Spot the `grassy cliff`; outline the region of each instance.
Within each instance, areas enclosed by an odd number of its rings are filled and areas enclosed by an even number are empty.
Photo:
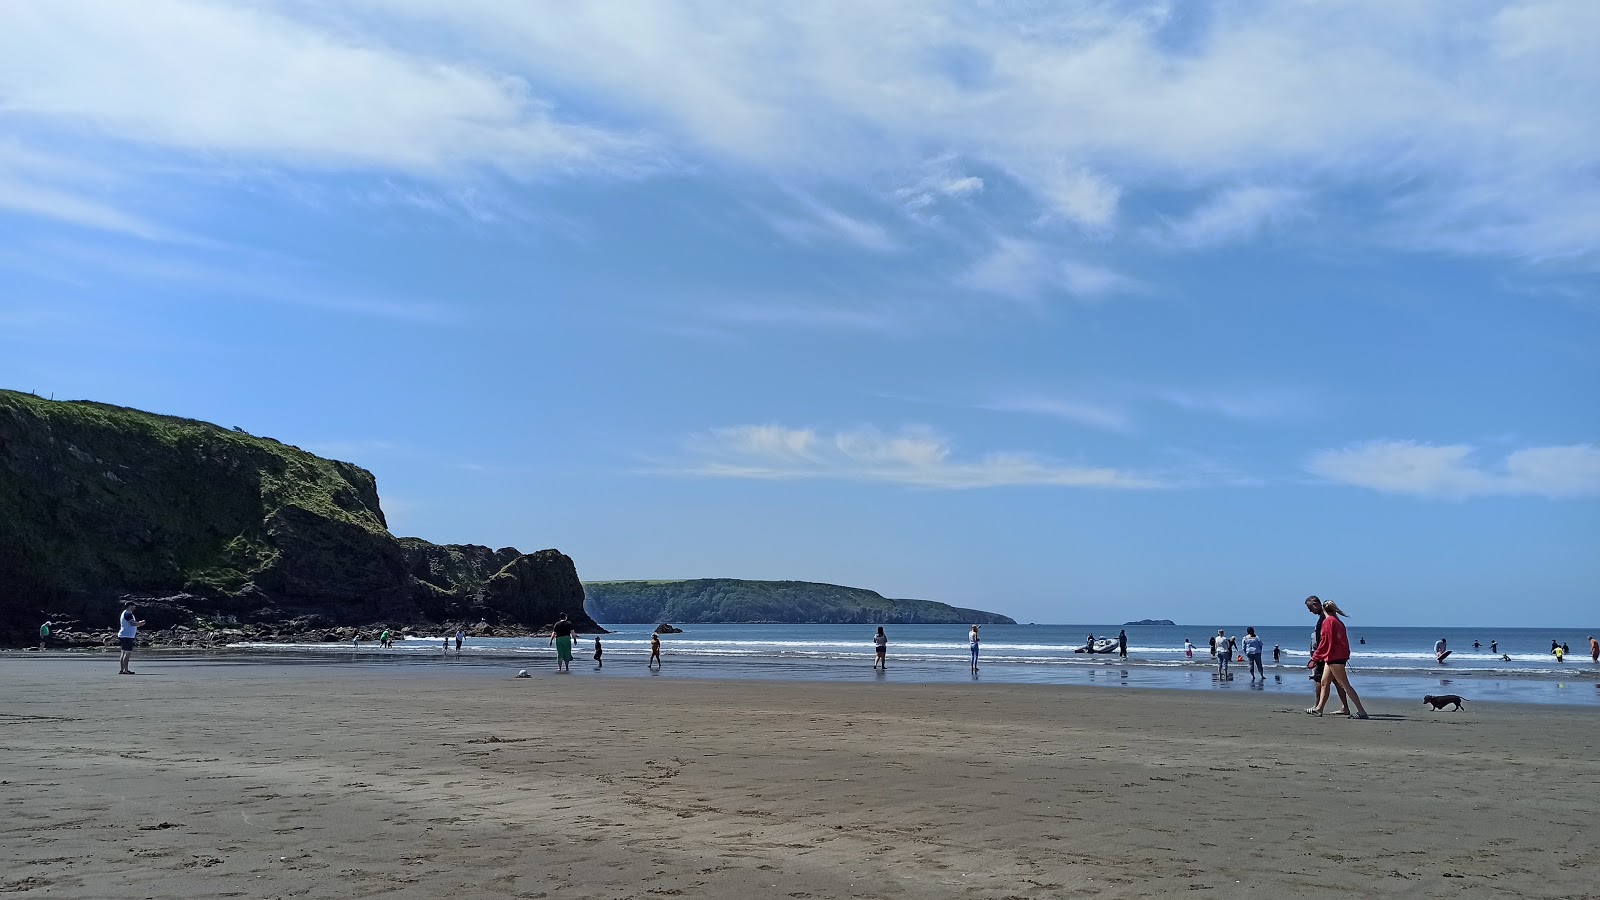
[[[697,579],[672,581],[595,581],[584,583],[589,613],[601,622],[735,623],[762,622],[786,623],[949,624],[1016,624],[1008,617],[994,613],[955,607],[935,601],[912,599],[890,599],[866,589],[810,582],[725,579]]]
[[[581,611],[582,590],[569,559],[545,550],[536,566],[512,548],[442,547],[389,534],[372,473],[353,464],[325,459],[278,441],[197,421],[86,401],[55,401],[0,389],[0,628],[9,638],[34,632],[39,619],[111,618],[117,596],[129,593],[156,597],[182,595],[169,618],[241,617],[261,621],[310,614],[341,622],[405,622],[478,617],[543,625],[550,607]]]

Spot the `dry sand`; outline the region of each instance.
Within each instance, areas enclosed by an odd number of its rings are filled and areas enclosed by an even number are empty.
[[[736,683],[653,677],[599,679],[549,673],[517,681],[505,669],[182,663],[135,656],[140,677],[116,677],[112,658],[0,657],[1,895],[64,898],[264,897],[783,898],[998,898],[1195,896],[1240,897],[1600,897],[1600,754],[1595,746],[1600,717],[1592,708],[1471,705],[1461,714],[1378,701],[1373,721],[1315,718],[1261,695],[1001,685],[862,684]]]

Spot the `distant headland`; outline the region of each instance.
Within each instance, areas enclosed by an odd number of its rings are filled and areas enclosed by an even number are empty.
[[[1131,621],[1123,623],[1126,626],[1176,626],[1175,622],[1169,619],[1142,619],[1135,621]]]
[[[603,581],[583,582],[587,611],[599,621],[617,623],[646,622],[703,623],[866,624],[1016,624],[1012,618],[992,612],[956,607],[937,601],[914,599],[889,599],[872,590],[823,583],[712,578],[687,580]]]

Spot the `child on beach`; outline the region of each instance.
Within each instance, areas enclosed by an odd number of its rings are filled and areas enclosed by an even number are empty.
[[[873,639],[875,650],[875,657],[874,670],[882,669],[886,671],[886,653],[887,639],[883,627],[879,626]]]
[[[594,639],[593,658],[599,668],[603,668],[603,649],[600,637],[597,635]]]
[[[1193,661],[1193,656],[1194,646],[1190,640],[1185,639],[1184,646],[1185,644],[1185,654],[1187,659]]]

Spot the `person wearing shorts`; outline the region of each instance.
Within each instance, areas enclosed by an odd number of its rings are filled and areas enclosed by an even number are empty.
[[[120,617],[118,637],[120,647],[119,674],[131,675],[136,674],[129,668],[131,661],[131,655],[135,647],[138,628],[144,626],[145,622],[137,619],[134,601],[127,601]]]
[[[1331,686],[1337,684],[1343,687],[1342,696],[1354,706],[1353,717],[1359,719],[1367,719],[1368,715],[1354,687],[1349,684],[1345,668],[1351,656],[1347,633],[1341,618],[1345,613],[1334,603],[1329,601],[1320,603],[1324,617],[1321,635],[1309,667],[1320,661],[1325,664],[1316,705],[1306,710],[1310,715],[1321,716],[1328,699]]]
[[[1321,600],[1313,594],[1304,600],[1307,610],[1318,617],[1310,644],[1312,673],[1311,678],[1314,684],[1314,699],[1319,701],[1319,706],[1325,706],[1326,701],[1322,696],[1322,679],[1326,665],[1316,659],[1316,652],[1321,639],[1322,628],[1325,617]],[[1349,715],[1348,700],[1343,686],[1335,682],[1334,686],[1338,693],[1342,707],[1332,715]]]
[[[886,670],[886,655],[887,639],[883,628],[879,626],[873,639],[875,651],[875,657],[874,670],[880,669]]]

